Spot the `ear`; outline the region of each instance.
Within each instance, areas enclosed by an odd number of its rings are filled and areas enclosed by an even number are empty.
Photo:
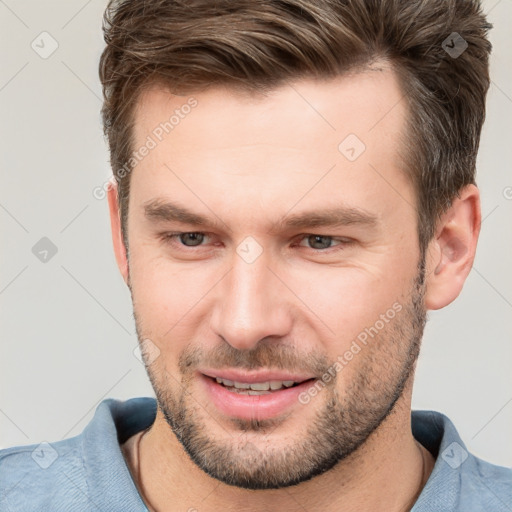
[[[428,247],[426,269],[427,274],[426,283],[425,305],[428,310],[442,309],[457,298],[470,271],[474,260],[481,222],[480,195],[476,185],[468,185],[462,189],[459,196],[453,200],[451,207],[447,210],[438,223],[435,235]]]
[[[128,263],[126,251],[126,248],[123,241],[118,200],[118,188],[117,183],[113,179],[109,184],[107,193],[109,206],[111,229],[114,251],[118,267],[126,284],[128,284]]]

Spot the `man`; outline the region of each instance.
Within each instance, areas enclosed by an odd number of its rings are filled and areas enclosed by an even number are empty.
[[[487,24],[476,0],[278,0],[156,1],[128,0],[109,4],[104,24],[106,45],[99,68],[105,95],[103,117],[116,181],[108,190],[114,248],[119,269],[131,293],[140,345],[156,399],[104,400],[82,435],[48,445],[58,456],[44,469],[35,463],[34,446],[11,448],[0,453],[2,510],[307,511],[503,511],[512,509],[512,471],[485,462],[468,453],[452,422],[438,412],[411,411],[412,383],[427,311],[445,307],[459,295],[473,262],[481,222],[479,194],[474,182],[475,163],[489,82]]]

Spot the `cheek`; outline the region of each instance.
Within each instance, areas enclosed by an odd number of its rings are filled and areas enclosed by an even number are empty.
[[[201,310],[202,303],[207,300],[207,293],[215,282],[215,273],[209,279],[208,273],[192,266],[176,265],[160,257],[151,256],[150,251],[139,248],[131,252],[130,259],[130,277],[133,300],[133,306],[143,335],[153,341],[162,352],[181,351],[185,343],[192,338],[193,333],[199,326],[197,319],[197,312]]]
[[[408,289],[406,280],[389,278],[394,274],[382,269],[348,268],[323,268],[309,273],[301,272],[289,277],[289,282],[294,283],[294,291],[307,307],[304,311],[313,323],[316,337],[327,340],[324,348],[331,358],[344,353],[350,345],[351,341],[367,328],[373,326],[396,303],[403,302],[405,293]]]

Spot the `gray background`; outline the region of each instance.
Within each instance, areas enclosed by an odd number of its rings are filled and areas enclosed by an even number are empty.
[[[26,1],[0,0],[0,33],[3,57],[0,72],[0,106],[2,114],[0,141],[1,168],[0,199],[1,251],[0,290],[1,339],[0,350],[0,446],[54,441],[80,433],[93,414],[95,407],[105,397],[125,398],[153,394],[144,369],[134,353],[137,344],[129,294],[117,270],[110,240],[107,201],[94,198],[93,190],[111,177],[100,121],[101,91],[96,71],[103,44],[100,24],[106,0]],[[490,35],[495,50],[492,59],[492,83],[488,98],[488,113],[479,156],[478,182],[481,190],[484,221],[475,265],[458,300],[442,311],[431,313],[418,366],[413,408],[440,410],[453,420],[470,451],[494,463],[512,466],[512,388],[511,384],[512,346],[512,176],[510,169],[512,158],[512,64],[510,54],[512,43],[512,1],[487,0],[483,3],[495,28]],[[59,249],[43,263],[31,250],[45,236]],[[59,48],[44,59],[39,54],[51,51],[54,38]]]

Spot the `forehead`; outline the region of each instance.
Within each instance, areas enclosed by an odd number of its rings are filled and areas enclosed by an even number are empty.
[[[156,83],[146,88],[137,101],[134,113],[135,127],[134,138],[141,143],[141,137],[150,133],[156,128],[154,121],[166,123],[173,112],[179,117],[171,122],[173,131],[181,124],[179,132],[186,136],[193,130],[199,137],[205,130],[212,143],[225,132],[237,131],[239,140],[248,133],[252,140],[265,142],[265,134],[278,117],[283,122],[297,120],[310,120],[312,131],[337,132],[337,136],[352,131],[362,138],[370,140],[372,135],[368,132],[382,133],[396,127],[404,117],[406,104],[396,74],[389,65],[366,68],[360,71],[348,72],[335,78],[319,79],[306,78],[287,82],[275,89],[263,92],[245,91],[227,85],[207,88],[203,91],[178,94],[173,94],[163,85]],[[191,111],[198,122],[180,123]],[[296,126],[290,125],[288,133],[292,138],[297,139]],[[188,108],[187,103],[192,98],[196,99],[199,107]]]
[[[303,206],[331,197],[333,206],[345,197],[347,205],[373,196],[390,194],[390,189],[407,187],[399,154],[406,113],[406,104],[395,75],[390,68],[383,67],[324,80],[305,79],[288,83],[264,94],[247,94],[224,87],[211,88],[201,92],[178,96],[156,85],[142,93],[135,111],[134,149],[152,146],[137,163],[132,175],[132,194],[136,202],[142,204],[162,194],[194,203],[205,213],[203,197],[228,205],[276,210],[280,207],[284,210],[300,200]]]

